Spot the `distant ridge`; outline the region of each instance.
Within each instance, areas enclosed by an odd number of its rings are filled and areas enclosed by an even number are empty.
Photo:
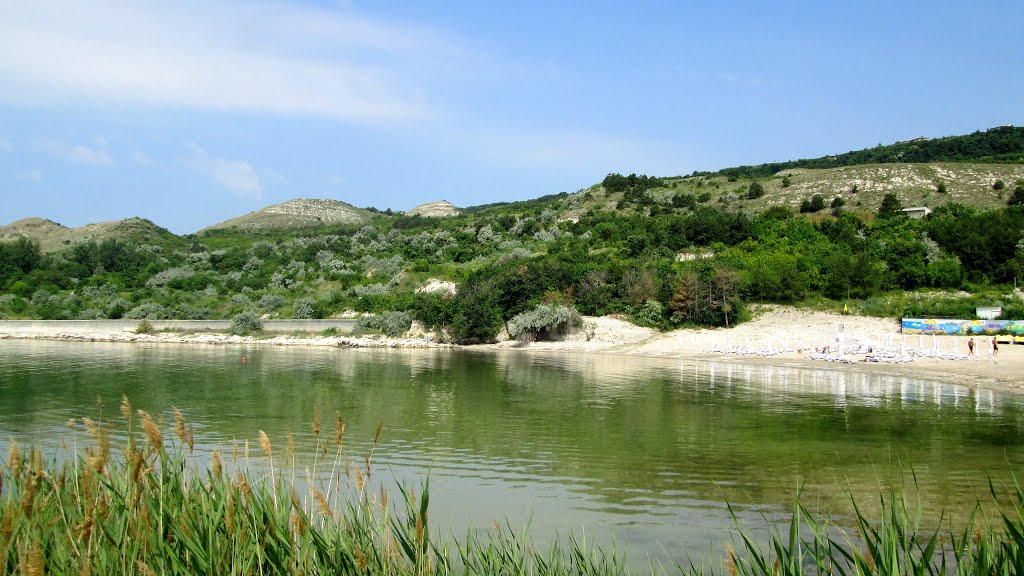
[[[425,217],[447,217],[460,215],[461,211],[447,200],[441,200],[420,205],[408,211],[407,215],[417,215]]]
[[[1024,127],[1002,126],[966,135],[933,138],[920,137],[887,145],[823,157],[727,168],[714,172],[694,172],[693,176],[722,175],[732,177],[759,178],[769,177],[781,171],[796,168],[826,169],[870,164],[959,162],[1023,164],[1024,160]]]
[[[202,230],[209,230],[233,228],[248,230],[292,228],[344,224],[355,224],[369,221],[369,212],[341,201],[326,199],[295,199],[267,207],[208,227]]]
[[[174,241],[177,237],[170,232],[148,220],[136,217],[121,220],[89,224],[76,228],[69,228],[50,220],[39,218],[23,218],[0,228],[0,241],[14,239],[22,235],[39,241],[42,252],[53,252],[77,243],[110,239],[115,239],[138,244],[162,244],[168,241]]]

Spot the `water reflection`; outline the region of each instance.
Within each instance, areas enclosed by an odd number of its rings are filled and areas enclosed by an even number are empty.
[[[1022,416],[1017,397],[858,371],[669,360],[610,355],[494,353],[435,350],[365,350],[4,341],[0,355],[0,436],[53,445],[67,417],[97,416],[96,399],[102,399],[104,417],[118,422],[116,407],[123,393],[137,406],[166,417],[174,404],[196,425],[197,442],[205,449],[236,439],[254,440],[262,428],[278,443],[294,431],[300,456],[312,458],[318,442],[310,427],[314,406],[319,408],[327,435],[336,411],[345,416],[347,448],[357,457],[366,450],[382,417],[385,428],[375,454],[374,478],[420,483],[429,472],[435,520],[459,533],[505,519],[519,526],[532,518],[533,531],[542,539],[556,532],[585,527],[628,544],[634,555],[704,553],[732,527],[724,502],[731,502],[756,521],[755,509],[783,513],[801,484],[815,504],[829,508],[844,500],[843,490],[875,495],[879,483],[899,483],[913,465],[926,513],[966,510],[985,493],[987,476],[1002,478],[1021,468]]]

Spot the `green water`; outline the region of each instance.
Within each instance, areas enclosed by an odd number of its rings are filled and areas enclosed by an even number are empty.
[[[744,520],[759,526],[759,511],[783,515],[801,485],[811,505],[842,511],[844,489],[877,499],[878,486],[899,483],[914,473],[926,513],[966,514],[978,498],[986,498],[988,476],[1002,482],[1024,465],[1024,415],[1021,398],[879,375],[600,355],[540,354],[418,350],[372,350],[0,341],[0,446],[10,437],[54,450],[69,418],[101,415],[119,426],[118,402],[126,394],[134,406],[167,417],[176,405],[195,426],[200,454],[235,440],[249,440],[255,446],[260,429],[280,448],[293,431],[300,455],[315,451],[311,423],[314,407],[320,407],[325,435],[332,436],[335,410],[345,415],[347,450],[362,458],[381,418],[385,424],[374,457],[374,480],[420,482],[430,474],[432,521],[460,536],[468,529],[488,529],[494,520],[524,525],[542,542],[559,533],[584,530],[603,542],[612,538],[635,559],[669,558],[723,550],[732,525],[725,502],[734,503]]]

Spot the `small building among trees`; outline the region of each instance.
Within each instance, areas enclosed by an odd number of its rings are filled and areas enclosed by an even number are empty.
[[[932,213],[932,209],[927,207],[911,207],[902,209],[902,212],[909,217],[917,219],[923,218]]]

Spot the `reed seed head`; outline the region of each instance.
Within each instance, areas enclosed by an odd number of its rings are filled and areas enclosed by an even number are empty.
[[[374,438],[373,444],[375,447],[377,443],[382,430],[383,424],[383,419],[382,417],[376,428]]]
[[[355,551],[356,561],[361,573],[362,572],[365,573],[367,566],[367,562],[365,553],[360,549],[357,548]]]
[[[325,517],[333,519],[333,512],[331,509],[327,500],[321,491],[314,486],[311,489],[312,494],[321,514]]]
[[[139,576],[156,576],[156,573],[150,568],[140,559],[136,561],[136,571]]]
[[[125,419],[130,420],[132,413],[132,408],[127,396],[123,394],[120,406],[120,413]]]
[[[163,448],[162,434],[150,414],[145,411],[140,409],[137,412],[140,418],[142,428],[153,449],[155,450],[159,450]]]
[[[9,444],[8,466],[12,473],[16,475],[21,471],[23,459],[17,442],[12,437]]]
[[[212,465],[212,472],[215,477],[219,479],[222,475],[222,463],[220,455],[219,450],[214,450],[211,457]]]
[[[319,436],[320,432],[320,416],[318,407],[314,407],[313,416],[312,428],[315,435]]]
[[[335,438],[339,451],[343,446],[343,442],[345,426],[343,418],[339,410],[336,414],[336,433]]]
[[[172,407],[175,418],[175,433],[180,442],[184,445],[188,445],[190,452],[194,450],[194,437],[190,428],[186,424],[186,422],[180,410],[176,407]]]
[[[259,430],[259,439],[260,445],[263,450],[268,458],[272,458],[272,451],[270,442],[268,437],[263,430]]]
[[[229,491],[227,498],[225,518],[225,526],[229,535],[233,534],[234,530],[234,521],[235,505],[233,493]]]

